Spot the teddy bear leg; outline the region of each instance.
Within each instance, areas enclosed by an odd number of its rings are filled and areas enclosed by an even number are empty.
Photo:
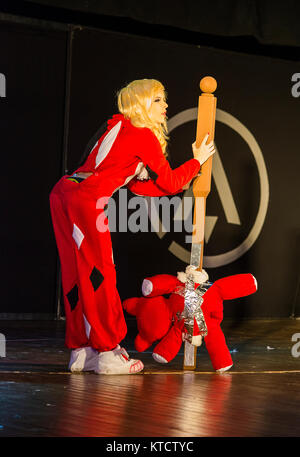
[[[182,344],[182,333],[184,325],[183,321],[174,324],[169,331],[161,341],[155,347],[152,355],[155,360],[160,363],[167,363],[171,361],[178,353]]]
[[[144,351],[150,347],[152,343],[150,340],[150,342],[148,341],[139,334],[136,337],[134,342],[136,350],[139,352],[143,352]]]
[[[205,338],[205,344],[211,360],[213,367],[217,372],[221,372],[229,370],[232,367],[233,363],[229,350],[226,343],[225,337],[219,325],[214,325],[213,328],[208,328],[208,334]]]

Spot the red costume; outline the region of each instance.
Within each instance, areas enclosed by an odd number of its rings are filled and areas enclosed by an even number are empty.
[[[162,151],[159,141],[149,128],[135,128],[123,115],[118,114],[108,121],[107,130],[95,144],[83,166],[77,169],[75,174],[62,177],[52,190],[50,197],[51,212],[55,235],[61,263],[62,279],[66,319],[66,345],[71,349],[89,346],[100,352],[113,350],[125,336],[127,330],[120,298],[116,286],[116,275],[110,234],[104,208],[112,194],[125,184],[133,193],[149,196],[158,196],[174,194],[182,191],[182,187],[198,174],[200,167],[199,161],[195,159],[189,160],[177,168],[172,170]],[[143,166],[155,173],[156,178],[141,182],[136,178]],[[82,181],[75,175],[80,172],[88,172],[93,174]]]
[[[137,324],[139,332],[135,340],[135,346],[138,351],[144,351],[156,341],[161,340],[153,350],[153,358],[159,362],[164,363],[170,362],[176,356],[180,349],[185,331],[184,326],[184,320],[179,317],[184,309],[184,292],[185,284],[177,278],[183,279],[185,273],[179,273],[177,277],[166,274],[162,274],[147,278],[143,281],[142,290],[144,297],[130,298],[123,302],[124,308],[128,313],[137,316]],[[231,368],[233,362],[220,325],[223,319],[223,300],[228,300],[252,294],[257,290],[256,279],[250,274],[238,274],[217,280],[204,292],[201,308],[204,316],[208,332],[204,339],[206,348],[208,352],[214,369],[218,371]],[[162,297],[165,294],[171,294],[169,298]],[[200,284],[195,284],[196,289]]]

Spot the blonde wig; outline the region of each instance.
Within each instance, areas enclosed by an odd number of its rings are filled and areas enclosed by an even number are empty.
[[[166,150],[168,138],[167,123],[166,118],[162,124],[155,123],[149,115],[149,110],[153,101],[159,92],[165,92],[164,86],[158,81],[154,79],[142,79],[133,81],[123,88],[118,93],[118,110],[136,127],[147,127],[155,134],[162,148],[165,157],[167,154]]]

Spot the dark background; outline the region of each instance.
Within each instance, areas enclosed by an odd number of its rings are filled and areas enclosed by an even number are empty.
[[[50,219],[48,198],[50,190],[63,173],[74,168],[87,143],[102,122],[116,110],[116,91],[133,79],[148,77],[161,80],[168,90],[169,118],[184,110],[196,107],[199,94],[199,80],[208,73],[217,79],[217,107],[235,117],[251,131],[262,151],[268,175],[270,196],[266,218],[258,239],[246,253],[232,263],[215,268],[207,268],[211,281],[230,274],[252,272],[257,278],[260,288],[254,296],[226,303],[225,317],[287,317],[300,315],[299,276],[299,126],[300,98],[291,96],[292,74],[300,72],[299,63],[300,34],[297,22],[300,11],[298,2],[212,2],[208,5],[201,2],[151,2],[151,8],[140,2],[119,2],[42,1],[36,2],[1,2],[0,13],[0,72],[6,76],[6,97],[0,98],[0,139],[2,158],[1,202],[4,216],[1,223],[2,293],[0,315],[4,318],[53,318],[64,311],[57,306],[60,295],[57,253]],[[252,226],[258,210],[260,191],[256,163],[247,144],[235,131],[217,121],[215,139],[241,221],[241,226],[228,224],[214,182],[208,201],[207,214],[218,216],[218,221],[205,250],[205,255],[216,255],[235,248],[244,240]],[[112,233],[119,291],[122,299],[139,294],[141,281],[147,275],[183,271],[186,264],[170,252],[169,247],[174,240],[187,250],[183,235],[172,232],[160,239],[155,233],[129,233]],[[170,161],[173,168],[191,157],[191,144],[194,140],[196,122],[189,122],[173,130],[170,142]],[[118,194],[114,198],[118,206]]]

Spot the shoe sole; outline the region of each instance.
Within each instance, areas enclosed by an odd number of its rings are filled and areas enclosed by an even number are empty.
[[[130,366],[129,370],[128,372],[128,368],[126,371],[115,371],[112,369],[106,368],[108,369],[100,370],[95,370],[93,371],[97,374],[113,375],[134,374],[141,372],[144,368],[144,364],[140,361],[138,361]]]
[[[70,363],[68,369],[73,373],[78,373],[84,371],[92,371],[94,370],[97,359],[96,355],[94,359],[92,357],[90,360],[86,361],[86,359],[83,360],[79,358],[80,359],[75,360],[71,365]]]

